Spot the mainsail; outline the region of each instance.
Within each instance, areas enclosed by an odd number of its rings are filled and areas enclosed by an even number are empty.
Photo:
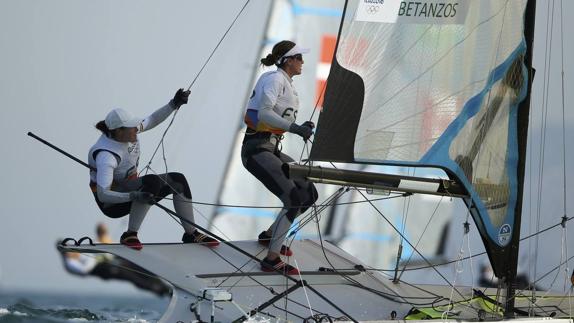
[[[327,85],[324,108],[320,116],[311,155],[311,160],[434,167],[441,168],[469,193],[467,202],[480,232],[497,276],[506,277],[505,261],[511,252],[509,244],[513,236],[520,189],[519,170],[523,161],[519,161],[518,114],[528,92],[528,70],[524,63],[528,47],[525,40],[525,24],[526,0],[510,1],[392,1],[349,0],[345,8],[335,55]]]

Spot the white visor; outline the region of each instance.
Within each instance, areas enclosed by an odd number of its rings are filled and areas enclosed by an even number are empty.
[[[297,45],[294,46],[294,47],[290,49],[290,50],[277,60],[276,64],[278,64],[278,65],[282,63],[282,60],[288,57],[294,56],[298,54],[305,54],[310,52],[310,49],[308,48],[304,48],[300,47]]]
[[[105,119],[105,123],[107,127],[111,130],[123,127],[130,128],[134,127],[138,127],[142,122],[141,118],[134,117],[128,112],[120,108],[116,108],[109,112]]]

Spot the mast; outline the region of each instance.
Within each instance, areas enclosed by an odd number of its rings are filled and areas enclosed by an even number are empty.
[[[533,43],[535,23],[536,4],[536,0],[529,0],[526,7],[524,23],[524,35],[527,47],[526,54],[524,60],[526,66],[528,70],[528,89],[526,97],[519,105],[517,134],[518,138],[518,151],[519,161],[517,169],[518,187],[517,196],[517,200],[515,208],[515,219],[510,246],[510,260],[508,264],[504,281],[506,285],[506,295],[504,317],[509,318],[514,317],[515,294],[519,247],[522,210],[522,203],[524,187],[524,181],[526,158],[528,129],[530,106],[531,92],[534,73],[532,66]]]

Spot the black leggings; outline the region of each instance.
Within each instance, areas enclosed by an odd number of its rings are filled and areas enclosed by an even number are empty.
[[[286,216],[292,222],[298,214],[304,213],[307,209],[315,203],[318,197],[316,189],[312,182],[305,180],[294,180],[287,177],[282,170],[283,163],[293,162],[292,158],[281,152],[274,152],[275,146],[266,139],[251,139],[245,141],[242,148],[242,158],[243,164],[247,170],[257,178],[268,189],[283,202],[284,206],[287,210]]]
[[[182,194],[187,198],[191,199],[192,197],[189,185],[184,175],[176,172],[169,172],[171,173],[157,175],[153,174],[146,175],[133,180],[128,181],[119,187],[119,191],[126,192],[134,191],[138,190],[151,193],[155,196],[155,201],[159,202],[165,197],[171,194]],[[101,211],[107,216],[111,218],[119,218],[129,214],[132,202],[119,203],[115,204],[106,204],[100,201],[97,196],[97,193],[94,193],[96,201]]]

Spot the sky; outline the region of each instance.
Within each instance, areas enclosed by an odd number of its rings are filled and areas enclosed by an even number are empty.
[[[2,49],[0,60],[0,125],[2,156],[0,219],[0,291],[31,290],[136,293],[127,283],[105,283],[95,278],[85,279],[73,277],[63,271],[60,258],[54,246],[57,238],[94,236],[94,225],[101,221],[107,223],[113,237],[118,238],[127,225],[127,219],[111,220],[101,214],[88,187],[88,172],[84,167],[27,136],[30,131],[85,161],[90,146],[97,140],[99,133],[93,126],[113,108],[121,107],[137,115],[146,116],[169,101],[177,88],[189,86],[243,4],[237,0],[160,2],[150,1],[7,0],[0,2],[0,42]],[[193,86],[189,104],[181,109],[165,140],[165,153],[170,171],[182,171],[191,183],[194,200],[204,202],[215,202],[231,145],[255,68],[269,0],[252,0]],[[553,48],[550,83],[547,145],[543,188],[552,193],[543,195],[541,207],[548,223],[555,223],[563,211],[561,199],[563,183],[561,151],[549,143],[561,143],[561,124],[560,58],[556,44]],[[139,232],[143,242],[180,241],[182,229],[160,210],[152,209]],[[567,60],[565,69],[567,142],[572,143],[574,126],[572,68]],[[535,84],[537,93],[532,100],[533,147],[539,147],[542,97],[542,73],[538,72]],[[544,0],[537,19],[535,65],[539,71],[543,70],[546,27]],[[162,134],[164,125],[140,136],[143,151],[140,165],[146,165]],[[212,208],[200,207],[196,217],[199,224],[205,224],[202,215],[209,216]],[[155,158],[151,166],[159,173],[165,170],[160,156]],[[573,172],[567,170],[568,197],[572,196]],[[565,42],[565,58],[574,57],[573,44]],[[574,164],[573,149],[567,148],[566,165]],[[564,1],[564,12],[574,12],[574,1]],[[565,32],[574,30],[574,21],[565,20]],[[537,208],[528,198],[527,209]],[[532,148],[535,158],[540,149]],[[532,182],[538,181],[534,173]]]
[[[120,107],[144,118],[169,101],[177,89],[189,86],[243,5],[244,1],[172,1],[168,3],[153,1],[45,1],[0,1],[0,42],[2,46],[0,85],[2,150],[2,202],[0,206],[0,290],[73,290],[88,291],[100,288],[130,292],[131,288],[128,283],[103,284],[97,279],[74,278],[64,272],[54,244],[58,238],[93,236],[96,223],[102,221],[108,224],[113,238],[117,240],[127,225],[127,219],[111,220],[101,214],[88,187],[88,170],[28,136],[31,132],[85,161],[88,150],[100,135],[94,127],[113,108]],[[211,59],[191,89],[192,93],[188,104],[182,107],[165,139],[165,153],[170,171],[179,171],[185,174],[190,182],[194,199],[198,201],[215,202],[232,138],[237,127],[256,64],[266,17],[267,0],[252,0]],[[183,230],[162,211],[151,209],[141,229],[140,236],[143,242],[180,241]],[[140,135],[142,150],[140,166],[147,164],[165,129],[164,125]],[[160,173],[165,170],[160,151],[150,167]],[[205,207],[198,210],[208,217],[212,211]],[[196,214],[197,222],[205,224],[200,213]]]

